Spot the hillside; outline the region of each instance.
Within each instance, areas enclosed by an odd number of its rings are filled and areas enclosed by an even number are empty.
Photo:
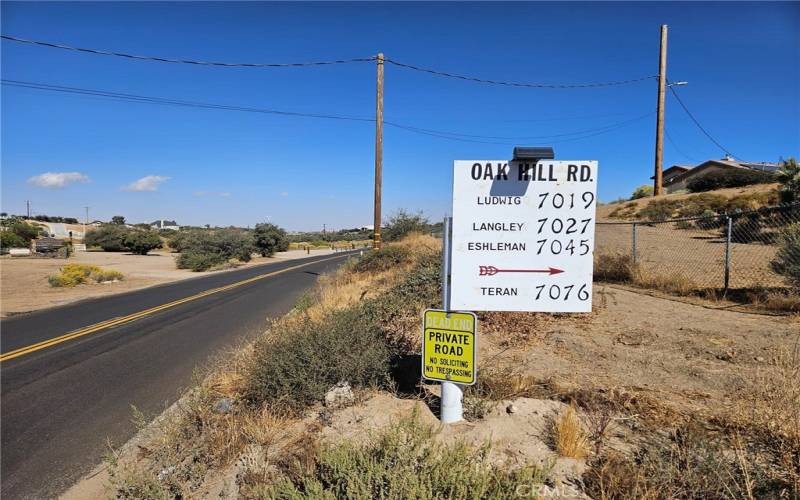
[[[666,194],[657,198],[649,197],[623,202],[598,205],[597,210],[597,221],[639,220],[647,218],[645,213],[640,212],[652,202],[675,205],[676,209],[672,216],[691,216],[693,215],[677,213],[680,208],[692,204],[692,200],[705,200],[704,205],[708,205],[711,209],[722,204],[716,200],[726,200],[729,205],[734,204],[736,208],[756,208],[777,203],[777,183],[771,184],[760,184],[742,187],[722,189],[699,193]]]

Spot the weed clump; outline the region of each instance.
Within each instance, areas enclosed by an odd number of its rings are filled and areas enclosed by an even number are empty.
[[[586,457],[588,452],[588,436],[573,405],[569,405],[563,413],[557,417],[553,425],[553,438],[556,449],[560,455],[567,457],[578,459],[582,459]]]
[[[631,282],[637,277],[636,266],[629,255],[618,253],[608,253],[604,254],[597,254],[595,258],[593,275],[595,280],[600,281],[623,283]]]
[[[118,281],[123,279],[123,274],[117,271],[104,269],[92,265],[76,264],[68,264],[61,267],[59,273],[48,276],[48,281],[51,287],[73,287],[77,285],[89,282],[101,283],[104,282]]]
[[[430,498],[465,499],[482,498],[511,498],[519,493],[521,485],[532,492],[545,481],[544,473],[540,468],[524,467],[509,471],[491,465],[488,460],[489,445],[475,449],[463,443],[444,445],[436,441],[433,429],[420,423],[415,415],[402,421],[363,446],[347,442],[322,449],[310,471],[296,478],[285,478],[266,488],[260,496],[266,498],[382,498],[387,499]]]
[[[313,322],[307,319],[289,325],[281,331],[275,331],[267,338],[256,343],[252,366],[247,377],[249,382],[244,395],[246,401],[254,406],[266,404],[275,411],[299,414],[308,407],[322,400],[326,392],[338,382],[346,381],[355,387],[381,386],[387,383],[391,352],[389,345],[372,323],[365,317],[360,307],[331,312],[320,322]]]
[[[408,248],[401,246],[387,246],[378,250],[366,253],[367,254],[352,263],[352,270],[359,273],[374,273],[386,271],[404,264],[410,263],[412,258],[411,252]]]

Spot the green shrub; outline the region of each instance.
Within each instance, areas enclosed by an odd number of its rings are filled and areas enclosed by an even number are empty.
[[[84,242],[89,247],[99,247],[108,252],[118,252],[128,250],[125,244],[125,239],[131,231],[123,225],[113,224],[104,224],[98,228],[87,231]]]
[[[652,185],[643,185],[636,188],[633,192],[629,200],[634,200],[642,198],[649,197],[653,195],[654,189]]]
[[[242,262],[248,262],[251,258],[254,248],[251,235],[246,231],[234,229],[220,229],[211,231],[197,231],[184,240],[178,242],[183,251],[176,261],[177,268],[190,269],[194,271],[204,271],[227,262],[232,259],[236,259]]]
[[[205,252],[193,250],[186,250],[177,257],[176,262],[177,269],[188,269],[196,272],[205,271],[215,266],[225,263],[227,260],[221,253],[215,252]]]
[[[382,231],[382,239],[385,241],[396,241],[401,239],[408,234],[412,232],[424,232],[428,231],[430,227],[428,219],[424,217],[421,213],[411,214],[401,209],[389,219]]]
[[[151,250],[159,248],[163,245],[160,238],[154,231],[146,230],[148,231],[130,231],[125,237],[123,241],[124,246],[134,253],[140,255],[146,255]]]
[[[785,228],[780,234],[778,241],[778,250],[771,264],[772,269],[777,273],[783,275],[794,289],[800,294],[800,223],[795,223]]]
[[[254,361],[249,374],[245,400],[254,405],[267,404],[273,410],[299,414],[309,406],[320,401],[331,387],[342,381],[348,381],[352,387],[381,386],[388,382],[391,353],[386,340],[372,322],[367,320],[358,306],[330,313],[318,323],[307,319],[256,343]]]
[[[738,187],[750,185],[776,182],[776,178],[774,174],[767,172],[744,169],[714,171],[690,180],[686,185],[690,192],[701,192],[725,188]]]
[[[780,169],[777,173],[776,177],[781,186],[779,190],[780,198],[782,203],[791,203],[800,202],[800,166],[794,158],[790,158],[783,162]]]
[[[30,240],[27,240],[11,231],[7,230],[0,231],[0,250],[3,253],[7,253],[10,248],[30,248]]]
[[[275,252],[286,251],[289,245],[289,241],[285,230],[276,225],[269,223],[256,224],[253,234],[255,248],[263,257],[272,256]]]
[[[714,210],[706,209],[700,214],[700,218],[694,221],[698,228],[706,230],[714,229],[719,227],[724,222],[724,218],[719,216]]]
[[[189,248],[197,245],[199,240],[204,237],[202,236],[210,232],[197,229],[192,230],[170,231],[172,234],[168,235],[167,243],[172,252],[183,252]]]
[[[695,195],[686,197],[685,199],[678,201],[677,212],[678,217],[694,217],[699,216],[710,211],[716,213],[720,213],[726,210],[729,200],[723,195],[712,193],[702,193]]]
[[[399,265],[410,262],[412,257],[410,252],[406,247],[392,246],[386,246],[378,250],[367,252],[360,258],[354,262],[352,269],[356,272],[362,273],[367,272],[382,272],[396,267]]]
[[[650,221],[662,221],[672,217],[676,210],[681,204],[680,200],[656,199],[651,201],[643,208],[638,211],[638,216]]]
[[[763,236],[761,232],[761,226],[759,214],[756,211],[751,213],[736,215],[731,222],[731,241],[738,243],[750,243],[762,240]],[[724,238],[727,234],[727,224],[723,224],[721,230],[721,234]]]
[[[30,224],[17,217],[11,217],[1,221],[2,229],[0,229],[0,253],[8,253],[8,249],[13,248],[29,248],[31,240],[37,238],[43,231],[42,227]]]
[[[545,472],[538,467],[526,466],[507,470],[490,462],[488,444],[476,449],[464,443],[444,444],[438,441],[432,428],[419,423],[417,416],[403,419],[362,446],[347,441],[322,449],[311,470],[296,477],[290,474],[265,489],[261,498],[350,498],[367,499],[371,498],[392,499],[492,499],[513,498],[521,493],[532,498],[545,481]]]

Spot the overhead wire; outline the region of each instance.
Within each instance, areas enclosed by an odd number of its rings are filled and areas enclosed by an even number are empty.
[[[375,118],[354,116],[302,112],[201,102],[101,90],[7,79],[2,79],[0,82],[4,85],[21,88],[102,98],[126,102],[133,102],[187,107],[291,116],[364,122],[375,122]],[[510,143],[492,141],[492,139],[543,139],[576,136],[554,142],[564,142],[586,138],[612,131],[652,115],[654,111],[631,119],[594,128],[556,134],[523,137],[485,136],[437,130],[418,127],[387,120],[383,122],[386,126],[424,135],[463,142],[503,145],[514,145]]]
[[[107,56],[112,56],[136,60],[141,60],[166,63],[226,67],[263,68],[284,68],[299,67],[332,65],[359,62],[367,62],[375,60],[377,56],[359,57],[343,59],[288,63],[235,63],[212,61],[177,59],[163,57],[139,55],[98,49],[84,48],[49,42],[29,39],[8,35],[0,35],[1,39],[20,43],[65,50]]]
[[[184,64],[204,66],[253,68],[285,68],[333,65],[360,62],[368,62],[377,60],[377,56],[358,57],[343,59],[326,60],[306,62],[280,63],[238,63],[170,58],[158,56],[147,56],[107,50],[80,47],[2,34],[0,38],[18,43],[97,55],[120,57],[133,60],[138,60],[177,64]],[[653,75],[630,79],[613,81],[569,84],[530,83],[494,80],[462,75],[401,62],[390,58],[385,58],[383,62],[402,68],[444,77],[485,84],[525,88],[570,89],[593,88],[626,85],[657,78]]]
[[[676,143],[671,136],[668,130],[665,125],[664,132],[666,136],[668,141],[676,151],[682,156],[687,159],[691,161],[697,161],[696,159],[690,156],[683,151]]]
[[[386,57],[384,61],[395,66],[421,72],[432,74],[438,76],[485,84],[514,87],[531,88],[566,89],[591,88],[625,85],[644,81],[657,78],[658,77],[653,75],[630,79],[613,81],[571,84],[561,84],[533,83],[493,80],[462,75],[418,66],[400,62]]]
[[[691,112],[685,104],[678,94],[670,84],[668,87],[675,98],[679,104],[694,123],[709,140],[725,153],[730,156],[735,158],[737,157],[715,139],[700,123]]]

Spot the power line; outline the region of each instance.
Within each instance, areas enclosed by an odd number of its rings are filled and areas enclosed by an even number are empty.
[[[261,108],[225,105],[191,101],[187,101],[165,98],[113,92],[81,88],[2,79],[2,85],[47,91],[109,98],[109,99],[132,102],[138,102],[188,107],[260,113],[267,114],[353,121],[374,122],[373,118],[339,115],[300,112]]]
[[[42,41],[21,38],[9,35],[0,35],[1,39],[27,44],[71,51],[100,55],[120,57],[129,59],[150,61],[166,63],[208,66],[260,68],[283,68],[317,66],[331,65],[358,62],[367,62],[375,60],[375,56],[333,60],[292,63],[233,63],[210,61],[175,59],[161,57],[137,55],[97,49],[77,47]]]
[[[287,116],[365,122],[375,122],[375,118],[342,115],[300,112],[272,109],[218,104],[117,92],[6,79],[1,79],[1,83],[7,86],[37,90],[102,98],[118,101],[217,110],[246,112]],[[463,142],[503,145],[515,145],[511,143],[490,141],[493,139],[505,139],[512,140],[557,138],[571,136],[578,136],[556,141],[555,143],[572,141],[590,137],[613,131],[652,115],[652,112],[631,119],[591,129],[585,129],[571,132],[547,135],[519,137],[486,136],[466,134],[417,127],[390,121],[383,122],[388,126],[424,135]]]
[[[734,155],[710,135],[689,110],[672,86],[668,85],[668,87],[680,105],[686,113],[695,124],[711,142],[712,142],[719,148],[728,155],[735,158],[736,156]]]
[[[657,78],[657,76],[647,76],[633,79],[603,82],[599,82],[579,84],[556,84],[534,83],[515,82],[484,79],[475,77],[460,75],[433,69],[421,67],[396,61],[386,57],[385,62],[400,67],[439,76],[485,84],[527,88],[575,89],[576,88],[592,88],[614,86],[630,84]]]
[[[677,145],[669,133],[667,128],[665,126],[664,131],[668,141],[679,154],[687,159],[691,161],[698,161],[687,154],[680,148]]]
[[[77,52],[99,55],[119,57],[128,59],[149,61],[165,63],[225,67],[264,68],[284,68],[332,65],[359,62],[368,62],[376,60],[376,56],[294,63],[236,63],[168,58],[164,57],[139,55],[99,49],[86,48],[29,39],[8,35],[0,35],[2,39],[19,43]],[[400,62],[386,57],[384,61],[395,66],[439,76],[486,84],[526,88],[576,89],[581,88],[593,88],[624,85],[635,83],[655,78],[655,76],[647,76],[639,78],[624,80],[578,84],[553,84],[514,82],[493,80],[461,75]]]

